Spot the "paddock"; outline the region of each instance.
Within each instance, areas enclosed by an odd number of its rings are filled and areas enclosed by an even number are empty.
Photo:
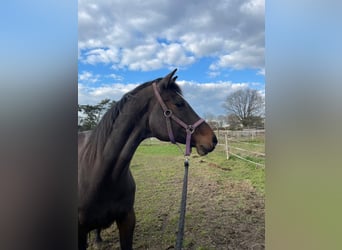
[[[264,249],[265,225],[264,217],[265,177],[265,168],[243,160],[231,154],[227,161],[226,148],[223,131],[218,133],[219,144],[213,152],[200,158],[194,151],[190,158],[188,193],[184,240],[183,245],[185,249]],[[177,233],[183,174],[183,155],[176,146],[169,143],[164,143],[154,138],[145,140],[138,148],[131,162],[131,170],[137,185],[135,208],[137,221],[133,245],[134,249],[174,249]],[[245,136],[230,136],[228,141],[231,148],[231,152],[264,165],[263,155],[246,156],[245,151],[233,149],[233,147],[241,148],[246,144],[246,151],[255,151],[264,154],[264,133],[260,133],[257,137]],[[114,223],[110,228],[102,231],[103,242],[97,247],[94,242],[95,233],[91,233],[89,241],[89,249],[105,250],[110,249],[119,249],[118,231]]]

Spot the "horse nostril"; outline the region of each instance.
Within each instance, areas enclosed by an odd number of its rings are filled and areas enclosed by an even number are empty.
[[[218,142],[216,135],[213,135],[212,141],[214,145],[215,147]]]

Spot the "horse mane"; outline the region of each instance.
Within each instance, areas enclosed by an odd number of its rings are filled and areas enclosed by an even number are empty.
[[[159,82],[164,78],[157,78],[157,79],[144,83],[138,86],[134,89],[128,92],[105,113],[97,125],[92,131],[86,144],[84,150],[84,155],[90,160],[94,160],[98,149],[103,150],[105,144],[108,137],[111,133],[116,120],[124,106],[135,97],[138,92],[145,88],[149,86],[154,82]],[[175,84],[169,85],[168,89],[182,94],[181,88],[174,82]]]

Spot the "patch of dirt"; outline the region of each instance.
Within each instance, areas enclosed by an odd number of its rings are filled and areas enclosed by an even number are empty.
[[[208,166],[213,167],[220,169],[224,171],[230,171],[233,169],[229,168],[225,168],[220,166],[220,165],[213,163],[209,163]]]

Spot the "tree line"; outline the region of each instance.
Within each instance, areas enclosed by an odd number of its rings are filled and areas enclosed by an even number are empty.
[[[243,88],[245,89],[238,90],[228,95],[224,103],[223,104],[223,108],[227,111],[227,115],[222,115],[216,116],[212,114],[205,114],[205,119],[210,123],[212,127],[219,128],[227,128],[231,130],[240,130],[246,128],[264,128],[265,112],[265,102],[264,98],[257,90],[248,88]]]
[[[116,102],[116,101],[106,98],[95,105],[82,105],[78,104],[79,119],[78,120],[78,130],[81,131],[90,130],[94,128],[98,123],[102,117]]]
[[[228,95],[223,105],[224,109],[227,111],[227,115],[220,115],[216,116],[213,114],[204,114],[204,117],[209,124],[214,128],[226,128],[232,130],[240,130],[246,128],[264,128],[265,106],[264,97],[256,90],[248,88],[243,88],[245,89],[238,90]],[[108,111],[117,102],[107,98],[94,105],[78,105],[79,116],[78,127],[80,131],[89,130],[94,128],[100,120],[104,113]]]

